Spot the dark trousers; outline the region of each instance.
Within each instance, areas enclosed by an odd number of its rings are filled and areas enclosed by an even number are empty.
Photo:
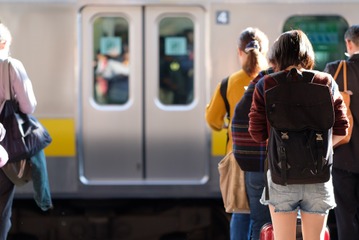
[[[260,232],[263,225],[267,223],[271,222],[271,218],[270,214],[269,207],[260,203],[260,199],[262,195],[265,185],[264,172],[245,172],[246,189],[250,205],[250,216],[252,224],[252,232],[250,240],[260,240]]]
[[[242,213],[233,213],[231,218],[230,227],[230,240],[250,240],[251,229],[251,225],[250,214]]]
[[[14,184],[8,179],[2,170],[0,170],[0,212],[1,216],[0,221],[0,240],[6,240],[7,238],[8,233],[11,227],[11,222],[12,204],[14,196],[15,188]]]
[[[343,170],[333,168],[332,173],[334,190],[335,198],[337,206],[334,210],[336,218],[336,222],[338,233],[338,240],[359,240],[359,216],[358,212],[359,208],[359,173],[353,173]]]

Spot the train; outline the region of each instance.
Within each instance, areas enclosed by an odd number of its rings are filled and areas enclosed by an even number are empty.
[[[352,24],[359,23],[359,2],[352,0],[227,0],[196,0],[0,0],[0,20],[8,26],[13,36],[11,56],[22,61],[32,82],[38,103],[35,115],[48,130],[54,140],[45,150],[51,192],[55,208],[51,213],[44,214],[29,203],[33,197],[32,183],[17,188],[15,196],[12,231],[31,234],[41,239],[170,239],[181,234],[192,234],[190,239],[228,239],[228,215],[224,212],[219,187],[218,163],[225,153],[226,145],[226,131],[214,132],[207,125],[204,117],[206,107],[216,86],[222,79],[240,68],[236,53],[237,39],[241,31],[247,27],[257,27],[266,33],[271,45],[284,30],[302,29],[310,39],[316,52],[316,69],[323,70],[327,62],[345,58],[344,31]],[[146,231],[135,231],[138,225],[147,226]],[[20,202],[26,202],[26,207],[21,207]],[[39,223],[34,226],[34,218]]]

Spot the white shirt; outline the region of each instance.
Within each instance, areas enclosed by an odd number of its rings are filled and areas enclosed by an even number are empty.
[[[22,63],[18,60],[13,58],[9,58],[11,63],[9,67],[6,60],[8,58],[2,54],[0,50],[0,104],[6,100],[6,93],[4,81],[8,81],[8,77],[10,76],[12,91],[13,97],[18,101],[20,110],[24,113],[29,114],[34,112],[37,104],[36,98],[33,89],[32,84]],[[10,72],[8,74],[8,67]],[[1,107],[2,108],[2,103]]]

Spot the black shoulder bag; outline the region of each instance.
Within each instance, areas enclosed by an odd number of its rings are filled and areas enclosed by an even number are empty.
[[[28,159],[47,146],[51,143],[52,139],[48,132],[34,116],[22,113],[19,109],[17,101],[13,97],[11,90],[10,69],[10,63],[7,59],[7,73],[8,79],[3,81],[6,97],[3,107],[0,114],[0,121],[3,125],[6,131],[6,134],[4,138],[0,143],[4,147],[8,153],[9,159],[7,164],[3,168],[6,175],[17,185],[22,185],[18,181],[24,174],[24,169],[18,169],[24,167]]]

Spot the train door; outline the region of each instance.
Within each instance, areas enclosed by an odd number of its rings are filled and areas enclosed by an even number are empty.
[[[78,128],[79,168],[81,181],[87,185],[167,184],[203,184],[208,177],[209,147],[204,119],[204,114],[206,101],[205,97],[204,54],[204,11],[197,7],[180,7],[176,8],[147,6],[106,7],[91,6],[82,8],[80,15],[80,90]]]

